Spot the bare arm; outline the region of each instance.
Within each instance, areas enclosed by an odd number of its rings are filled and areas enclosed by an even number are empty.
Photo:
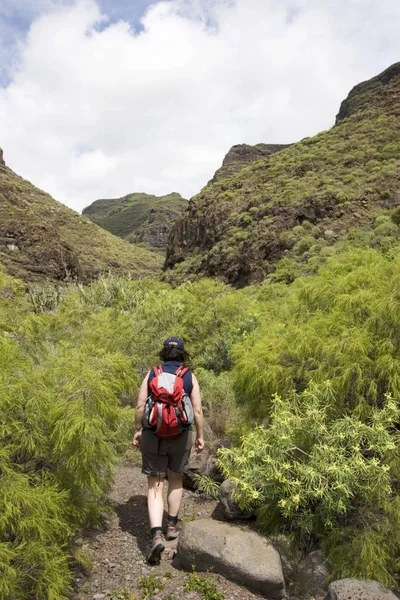
[[[144,379],[141,385],[138,396],[135,418],[135,433],[133,443],[135,445],[139,445],[141,436],[142,428],[142,422],[145,405],[148,394],[148,384],[149,372]]]
[[[200,389],[196,376],[192,374],[193,389],[191,395],[191,400],[193,408],[194,413],[194,417],[196,429],[196,439],[195,446],[197,452],[201,452],[204,448],[203,429],[204,428],[203,423],[204,423]]]

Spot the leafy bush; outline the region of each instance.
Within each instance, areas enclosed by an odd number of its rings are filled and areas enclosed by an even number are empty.
[[[311,385],[301,394],[293,393],[283,398],[278,396],[273,398],[267,427],[260,426],[243,436],[241,445],[237,448],[220,450],[220,463],[226,476],[236,485],[236,499],[242,508],[257,508],[260,527],[267,535],[285,531],[295,534],[304,549],[323,538],[327,540],[328,556],[335,566],[337,577],[351,576],[370,577],[386,583],[394,583],[393,568],[396,563],[397,543],[400,536],[400,513],[392,520],[393,507],[399,503],[394,500],[391,482],[391,462],[395,456],[399,438],[396,427],[400,414],[399,405],[388,395],[380,408],[370,408],[368,416],[362,417],[353,412],[340,413],[331,384],[320,386]],[[385,519],[392,522],[393,541],[385,544],[385,549],[378,552],[370,551],[382,542],[382,530],[377,538],[376,533]],[[362,539],[369,549],[362,553]],[[358,552],[354,560],[351,554],[358,545]],[[347,528],[351,524],[353,535],[349,535]],[[353,534],[358,527],[357,537]]]

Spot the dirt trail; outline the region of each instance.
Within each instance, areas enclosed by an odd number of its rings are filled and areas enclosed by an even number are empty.
[[[83,549],[89,553],[93,563],[88,576],[77,574],[75,584],[74,600],[143,600],[201,600],[202,596],[197,592],[190,592],[184,589],[189,575],[181,570],[172,560],[177,542],[167,542],[160,565],[150,566],[146,564],[145,557],[150,547],[146,501],[147,483],[138,466],[121,464],[116,468],[115,481],[111,497],[115,512],[106,524],[104,530],[88,533],[79,540]],[[203,496],[199,493],[185,490],[181,516],[183,521],[201,518],[222,518],[216,501]],[[210,573],[209,576],[214,580],[219,592],[228,600],[262,600],[262,596],[255,594],[227,580],[221,576]],[[148,596],[139,588],[139,577],[155,577],[158,583],[158,589]]]

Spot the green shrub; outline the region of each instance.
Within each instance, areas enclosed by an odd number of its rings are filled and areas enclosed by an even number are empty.
[[[267,427],[260,426],[243,436],[241,445],[236,448],[219,450],[220,464],[225,474],[236,486],[235,496],[241,508],[257,508],[259,526],[268,535],[284,531],[294,533],[304,549],[319,540],[328,538],[329,557],[335,566],[337,577],[350,576],[371,577],[387,584],[387,575],[392,569],[391,584],[394,580],[393,572],[400,533],[400,512],[392,519],[386,508],[392,503],[391,462],[395,457],[399,436],[395,426],[399,419],[400,409],[397,403],[388,395],[380,408],[371,408],[365,418],[351,411],[342,414],[330,384],[320,386],[310,385],[303,393],[273,398]],[[388,543],[383,551],[358,553],[356,560],[350,560],[351,550],[363,538],[372,548],[379,544],[374,532],[385,518],[392,521],[394,543]],[[359,529],[357,541],[345,533],[348,523]],[[346,554],[347,561],[339,559]]]

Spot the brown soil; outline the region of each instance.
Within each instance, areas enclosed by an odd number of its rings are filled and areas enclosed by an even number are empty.
[[[133,464],[120,464],[116,469],[114,487],[110,498],[114,508],[112,516],[108,518],[102,530],[87,532],[78,542],[90,556],[93,563],[89,574],[77,573],[73,600],[168,600],[201,600],[202,596],[198,593],[185,590],[188,574],[182,571],[174,558],[176,541],[167,543],[159,566],[148,566],[145,558],[150,546],[146,501],[147,484],[146,477],[142,475],[138,466]],[[222,519],[217,501],[199,493],[185,490],[181,515],[182,521],[203,518]],[[206,575],[214,580],[218,590],[226,600],[261,600],[263,596],[252,593],[246,589],[227,580],[223,577],[212,573]],[[139,577],[155,577],[159,584],[158,590],[149,595],[139,588]]]

